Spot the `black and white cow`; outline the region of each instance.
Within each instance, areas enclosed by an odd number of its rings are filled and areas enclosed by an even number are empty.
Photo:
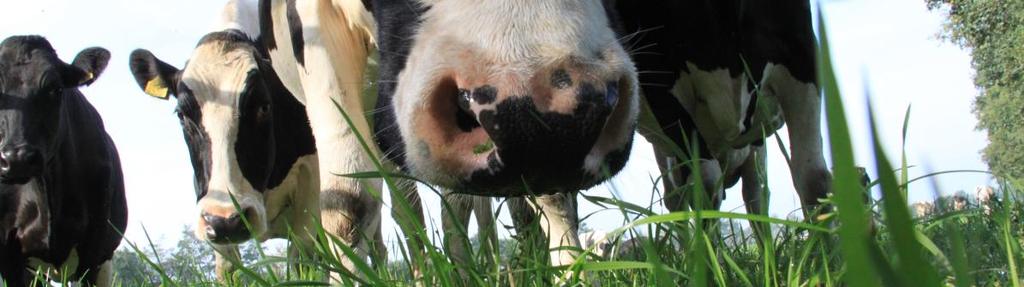
[[[378,25],[377,41],[381,55],[379,111],[375,124],[379,146],[387,155],[416,177],[466,193],[496,196],[551,194],[529,201],[514,199],[509,207],[523,219],[539,213],[551,247],[577,245],[574,191],[592,186],[618,171],[625,161],[640,108],[638,90],[642,86],[648,117],[653,113],[648,136],[657,144],[659,157],[674,158],[669,145],[686,146],[682,136],[697,132],[702,161],[700,171],[713,191],[723,177],[729,186],[741,176],[751,179],[764,164],[763,135],[789,123],[794,183],[806,206],[814,206],[830,186],[830,175],[824,164],[819,124],[821,103],[815,79],[815,46],[807,1],[559,1],[381,0],[369,2]],[[745,180],[749,206],[760,207],[760,180]],[[636,70],[612,29],[621,28],[622,35],[635,49]],[[567,263],[571,252],[552,253],[553,263]],[[676,184],[681,185],[691,177],[675,167]],[[668,199],[672,209],[682,208],[682,196]],[[748,78],[757,83],[762,94],[754,98]],[[717,190],[711,199],[720,200]]]
[[[509,206],[518,218],[528,218],[538,210],[551,246],[579,245],[576,229],[575,191],[596,185],[621,170],[628,156],[639,109],[637,76],[630,58],[618,40],[601,1],[528,0],[524,1],[430,0],[367,0],[377,24],[377,42],[380,55],[378,114],[375,120],[376,140],[385,155],[416,177],[464,193],[491,196],[543,195],[534,200],[513,199]],[[568,263],[575,254],[562,249],[552,253],[552,263]]]
[[[127,222],[127,209],[120,161],[114,144],[105,130],[100,116],[77,88],[93,83],[104,69],[110,57],[109,52],[101,48],[91,48],[81,51],[71,65],[61,61],[47,40],[38,36],[13,36],[0,43],[0,276],[10,286],[27,286],[31,269],[57,266],[73,271],[65,278],[81,278],[90,285],[110,286],[112,273],[110,260],[122,237]]]
[[[816,44],[812,27],[810,5],[807,0],[753,1],[739,0],[702,0],[686,1],[656,0],[652,1],[617,1],[616,8],[632,46],[639,47],[634,56],[640,75],[645,110],[651,113],[640,129],[655,146],[659,164],[666,173],[666,186],[669,191],[693,181],[693,172],[682,158],[699,158],[699,172],[709,196],[710,208],[717,208],[723,197],[723,190],[743,178],[743,193],[748,212],[764,215],[766,202],[761,198],[764,181],[759,177],[765,166],[764,136],[771,134],[785,122],[788,126],[793,183],[809,215],[818,205],[818,200],[826,196],[831,180],[822,152],[820,98],[816,77]],[[665,202],[670,210],[685,210],[685,194],[669,193]],[[671,152],[676,146],[683,154]],[[697,149],[691,149],[690,143],[696,143]]]
[[[319,216],[319,174],[317,154],[312,132],[303,106],[289,93],[272,69],[269,62],[253,40],[239,30],[224,30],[205,35],[199,42],[185,67],[181,70],[158,59],[148,50],[136,50],[130,57],[130,67],[139,85],[147,94],[165,100],[172,97],[177,100],[176,113],[180,121],[193,165],[198,209],[195,230],[196,237],[211,242],[216,251],[217,278],[222,279],[232,270],[230,256],[236,263],[239,258],[237,244],[251,239],[288,238],[293,233],[300,246],[311,248],[315,238],[315,225]]]
[[[196,235],[214,242],[220,251],[237,257],[234,244],[252,237],[259,239],[284,236],[286,225],[294,230],[309,224],[310,216],[304,212],[320,211],[317,215],[327,232],[350,244],[363,259],[369,252],[370,240],[383,247],[380,233],[380,203],[367,190],[381,190],[380,180],[355,180],[337,175],[375,170],[366,152],[359,145],[354,132],[371,137],[363,110],[362,75],[371,39],[372,18],[361,16],[362,3],[348,1],[228,1],[222,16],[221,31],[205,36],[183,71],[161,62],[145,51],[133,55],[133,69],[139,84],[146,92],[163,99],[174,94],[193,158],[201,213]],[[251,82],[265,82],[272,116],[270,124],[259,121],[259,117],[245,117],[246,109],[258,109],[264,106],[243,106]],[[406,198],[414,214],[405,214],[396,207],[396,217],[423,222],[421,203],[411,181],[399,183],[403,190],[393,193]],[[255,230],[244,229],[232,204],[233,195]],[[243,134],[243,127],[257,125],[256,132],[273,126],[272,133]],[[472,200],[477,210],[489,211],[490,202],[481,198]],[[218,256],[218,274],[221,276],[230,269],[224,256]],[[278,155],[268,164],[267,158],[251,159],[252,155],[272,151]],[[334,105],[337,102],[356,125],[350,128]],[[343,265],[356,272],[350,259],[337,251]],[[421,241],[410,239],[410,249],[423,251]],[[182,109],[190,105],[194,119],[188,119]],[[456,209],[470,211],[470,207],[454,201]],[[383,249],[376,250],[378,258],[384,258]],[[249,111],[250,114],[267,113],[259,110]]]

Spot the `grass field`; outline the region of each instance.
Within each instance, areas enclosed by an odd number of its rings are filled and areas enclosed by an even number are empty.
[[[865,190],[854,162],[848,126],[830,61],[827,37],[821,34],[820,77],[824,95],[834,174],[833,196],[825,202],[835,211],[808,221],[713,211],[700,211],[656,214],[650,206],[637,206],[607,198],[585,197],[636,220],[615,232],[645,234],[631,256],[604,258],[585,249],[575,265],[548,267],[545,248],[534,248],[535,243],[526,240],[497,246],[499,252],[475,252],[471,263],[456,267],[445,247],[431,246],[424,257],[415,256],[404,243],[388,247],[403,258],[386,262],[378,258],[358,265],[363,277],[347,277],[344,285],[403,286],[548,286],[553,284],[575,286],[701,286],[1019,286],[1024,232],[1021,222],[1024,205],[1021,182],[1004,180],[996,190],[996,199],[982,205],[974,204],[958,211],[941,204],[930,216],[914,217],[905,198],[909,185],[934,185],[933,176],[909,179],[905,160],[891,161],[887,151],[875,140],[875,166],[880,177],[866,187],[881,193],[881,199],[865,201]],[[170,267],[163,263],[173,258],[159,258],[150,242],[135,242],[129,246],[137,273],[118,273],[119,286],[161,285],[166,286],[298,286],[323,285],[327,271],[342,271],[338,258],[352,251],[331,252],[325,244],[304,247],[318,258],[289,261],[285,257],[262,254],[259,248],[248,248],[245,263],[230,282],[218,283],[209,272],[212,262],[185,261],[195,263]],[[757,240],[749,229],[736,227],[741,220],[771,225],[767,240]],[[708,233],[697,227],[702,219],[720,223],[718,233]],[[192,246],[180,253],[204,259],[202,247]],[[367,177],[380,176],[393,185],[393,175],[375,172],[350,176]],[[410,266],[418,266],[423,276],[413,277]],[[430,234],[412,234],[430,243]],[[321,242],[333,240],[321,233]],[[408,230],[426,230],[422,227],[409,226]],[[394,208],[403,208],[403,203],[391,203]]]

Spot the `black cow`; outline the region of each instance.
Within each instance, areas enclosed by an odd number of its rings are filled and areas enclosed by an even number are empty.
[[[708,193],[706,207],[717,209],[724,195],[721,189],[734,185],[742,176],[744,198],[749,213],[765,214],[766,202],[761,198],[763,183],[758,172],[764,170],[765,159],[763,138],[781,127],[783,120],[788,125],[793,181],[808,214],[818,206],[818,200],[825,197],[832,180],[824,161],[820,128],[820,97],[816,77],[816,43],[812,27],[810,5],[807,0],[748,1],[744,0],[696,0],[690,1],[650,0],[646,1],[617,1],[616,8],[629,43],[638,48],[634,57],[640,76],[643,96],[654,119],[643,124],[641,130],[655,146],[659,164],[666,173],[666,189],[671,190],[693,181],[693,172],[685,158],[698,158],[701,178]],[[697,207],[697,202],[685,198],[693,195],[669,192],[665,202],[670,210],[684,210],[687,200]]]
[[[176,114],[180,120],[194,169],[196,195],[200,213],[196,215],[196,236],[212,243],[217,252],[216,265],[218,278],[223,279],[233,268],[228,257],[239,259],[237,244],[251,239],[288,238],[291,230],[302,246],[312,246],[319,212],[319,172],[313,134],[304,107],[287,90],[270,65],[265,51],[243,32],[229,29],[208,34],[200,40],[185,68],[180,70],[158,59],[149,51],[137,50],[131,54],[130,67],[140,87],[149,95],[163,99],[174,97],[177,101]]]
[[[70,65],[60,60],[47,40],[38,36],[13,36],[0,43],[0,275],[12,286],[26,286],[27,274],[36,262],[58,266],[74,266],[68,278],[83,278],[88,284],[109,285],[112,273],[110,260],[121,239],[128,218],[120,160],[114,144],[105,130],[100,116],[77,88],[92,83],[101,74],[109,59],[109,52],[101,48],[90,48],[81,52]]]

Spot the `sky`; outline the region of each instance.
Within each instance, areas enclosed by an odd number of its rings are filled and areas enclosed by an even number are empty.
[[[179,238],[183,226],[197,220],[191,165],[178,121],[173,114],[174,103],[149,97],[139,89],[128,70],[128,56],[133,49],[146,48],[169,64],[182,67],[197,41],[215,26],[224,1],[196,0],[32,0],[0,0],[0,37],[29,34],[45,35],[67,63],[81,50],[93,46],[103,46],[113,53],[108,68],[92,86],[81,89],[99,112],[121,155],[130,214],[127,239],[141,244],[148,236],[161,245],[169,245]],[[850,0],[825,2],[820,5],[825,16],[834,63],[848,117],[858,165],[867,167],[875,179],[867,116],[869,107],[873,109],[879,128],[879,137],[890,159],[897,162],[903,141],[901,135],[905,111],[912,106],[906,148],[911,177],[934,171],[987,169],[979,156],[987,141],[972,112],[973,100],[977,95],[968,52],[939,38],[943,15],[926,10],[925,0]],[[582,193],[594,196],[614,197],[664,212],[659,201],[652,202],[653,179],[659,175],[649,143],[638,135],[627,167],[609,182]],[[783,218],[798,213],[799,204],[784,160],[774,139],[768,139],[768,178],[771,191],[770,215]],[[934,193],[949,194],[962,190],[972,193],[976,186],[995,184],[985,174],[956,174],[937,177],[938,191],[925,182],[910,186],[910,202],[929,200]],[[579,213],[588,227],[607,231],[622,226],[625,221],[620,212],[603,210],[581,199]],[[436,194],[420,189],[432,233],[440,228],[440,203]],[[736,188],[727,190],[722,210],[743,212],[740,190]],[[385,237],[394,240],[397,230],[388,210],[383,210]],[[500,224],[512,225],[505,209],[498,218]],[[784,129],[779,132],[784,142],[789,142]]]

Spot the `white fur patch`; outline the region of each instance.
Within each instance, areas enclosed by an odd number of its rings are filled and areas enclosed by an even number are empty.
[[[229,29],[233,29],[241,31],[252,39],[257,39],[260,34],[258,1],[252,0],[230,0],[225,6],[222,15],[221,22],[215,27],[215,31],[221,31]]]
[[[746,112],[751,100],[751,93],[747,90],[743,74],[734,79],[728,70],[724,68],[711,71],[700,70],[694,63],[686,62],[691,73],[682,72],[671,92],[692,117],[701,135],[713,153],[720,156],[732,149],[731,143],[744,131],[744,121],[746,117]]]

